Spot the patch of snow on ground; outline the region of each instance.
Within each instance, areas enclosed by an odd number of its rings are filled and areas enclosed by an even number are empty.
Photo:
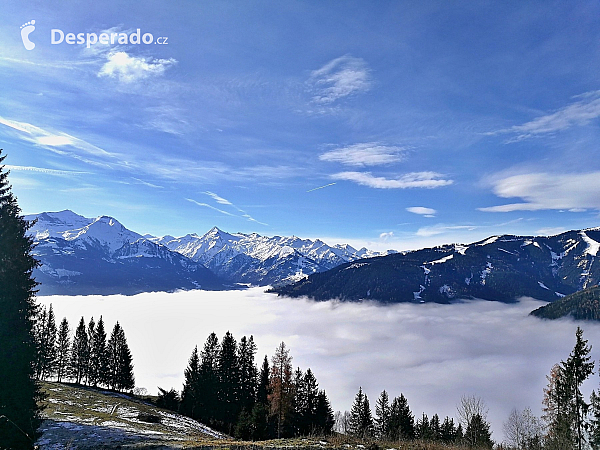
[[[451,259],[453,259],[454,255],[455,254],[450,254],[450,255],[443,257],[437,260],[426,263],[424,264],[440,264],[445,262]]]
[[[584,254],[588,254],[595,257],[600,249],[600,243],[588,237],[586,233],[582,231],[579,233],[583,240],[586,242],[587,246],[586,251],[585,249]]]
[[[551,290],[542,282],[538,281],[538,285],[542,288],[547,290]]]

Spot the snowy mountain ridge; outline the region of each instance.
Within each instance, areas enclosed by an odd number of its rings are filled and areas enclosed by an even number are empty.
[[[327,245],[323,241],[280,236],[268,237],[257,234],[229,233],[214,227],[202,236],[194,233],[180,237],[141,235],[126,228],[117,220],[108,216],[100,216],[94,219],[86,218],[66,209],[60,212],[46,212],[25,217],[36,222],[29,232],[37,243],[36,255],[44,264],[39,270],[45,277],[44,283],[58,283],[76,285],[83,274],[95,269],[82,267],[81,262],[75,264],[75,254],[84,252],[89,256],[93,250],[104,263],[117,264],[131,263],[136,260],[138,266],[143,262],[151,269],[150,259],[159,260],[180,270],[196,270],[200,267],[208,269],[229,284],[279,285],[297,281],[311,274],[325,271],[344,263],[367,257],[380,256],[394,252],[377,253],[364,248],[357,250],[349,245]],[[192,288],[200,283],[196,280],[189,284],[179,288]]]

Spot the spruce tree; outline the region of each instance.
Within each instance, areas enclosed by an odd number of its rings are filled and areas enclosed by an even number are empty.
[[[212,426],[216,426],[216,419],[215,412],[218,407],[218,399],[217,395],[219,386],[219,380],[218,365],[220,349],[220,343],[214,332],[209,335],[201,353],[200,377],[199,382],[199,390],[203,395],[201,400],[197,406],[197,414],[201,421]]]
[[[333,410],[329,400],[324,390],[318,392],[316,409],[315,414],[315,418],[313,424],[313,430],[318,433],[324,435],[328,435],[332,433],[335,422]]]
[[[199,390],[200,370],[200,361],[197,347],[196,345],[189,359],[187,367],[184,372],[185,381],[181,396],[181,402],[180,409],[183,414],[195,419],[200,419],[197,415],[197,405],[199,404],[201,393]]]
[[[97,382],[97,376],[98,366],[95,364],[96,360],[94,353],[94,349],[96,337],[96,325],[92,316],[87,328],[88,340],[88,349],[89,355],[88,366],[86,372],[86,384],[92,386]]]
[[[240,411],[239,397],[240,393],[240,370],[237,349],[237,342],[231,333],[228,330],[222,341],[218,361],[218,374],[219,378],[218,391],[218,400],[217,419],[222,422],[225,431],[231,434],[233,424]]]
[[[70,371],[73,379],[74,377],[75,383],[79,384],[83,381],[87,371],[89,360],[89,354],[88,337],[84,319],[82,316],[76,330],[72,344],[71,357],[71,367]]]
[[[108,361],[109,384],[110,388],[120,391],[133,389],[135,382],[133,368],[132,356],[125,337],[124,331],[117,320],[107,345]]]
[[[33,239],[25,233],[32,225],[24,220],[8,180],[8,172],[2,164],[5,158],[0,149],[0,339],[0,400],[0,442],[7,448],[31,448],[37,436],[37,430],[40,423],[38,400],[42,397],[39,388],[34,378],[34,364],[36,357],[36,347],[32,329],[36,315],[35,294],[36,283],[32,277],[32,271],[39,263],[32,257]]]
[[[70,330],[68,322],[65,316],[62,320],[59,328],[57,340],[57,354],[56,373],[58,382],[62,381],[63,377],[68,376],[68,372],[69,366],[71,345],[70,338]]]
[[[101,315],[95,327],[93,335],[93,343],[90,350],[90,360],[89,364],[92,375],[90,378],[91,385],[95,387],[99,384],[103,384],[108,385],[108,365],[107,342],[107,337],[102,316]]]
[[[576,444],[578,450],[582,450],[586,441],[585,430],[589,404],[585,401],[580,388],[584,381],[593,373],[594,367],[594,363],[590,358],[591,346],[587,345],[587,340],[583,339],[583,330],[577,326],[576,335],[576,343],[566,362],[563,363],[563,368],[567,382],[571,385],[571,393],[572,397],[571,402],[573,411],[572,415],[573,421],[572,425]]]
[[[472,448],[486,448],[491,449],[493,446],[493,442],[491,439],[490,425],[484,419],[480,414],[475,414],[471,419],[468,425],[465,433],[465,437],[467,445]]]
[[[396,397],[392,402],[390,410],[389,438],[392,440],[410,440],[415,438],[415,431],[414,416],[411,411],[407,400],[402,393],[400,397]]]
[[[36,349],[36,355],[34,363],[34,369],[36,380],[43,380],[44,365],[46,357],[45,328],[46,329],[48,313],[45,305],[42,309],[38,309],[32,330],[34,340]]]
[[[241,338],[238,350],[239,371],[240,383],[239,401],[241,409],[246,411],[249,414],[253,407],[256,400],[256,394],[258,372],[254,360],[257,348],[252,335],[249,339],[245,336]]]
[[[350,413],[350,421],[349,426],[350,430],[350,434],[363,438],[372,436],[373,426],[373,420],[367,395],[363,393],[361,386],[355,397]]]
[[[381,439],[385,439],[389,437],[390,422],[390,418],[391,414],[388,394],[384,389],[378,399],[376,403],[375,412],[376,410],[375,427],[376,436]]]

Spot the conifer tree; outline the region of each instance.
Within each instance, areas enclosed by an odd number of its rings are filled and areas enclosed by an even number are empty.
[[[592,449],[596,450],[600,449],[600,396],[593,390],[590,399],[591,417],[590,424],[590,428],[589,443]]]
[[[202,398],[197,407],[197,413],[202,422],[211,425],[216,425],[215,411],[218,409],[218,399],[217,395],[219,386],[219,380],[218,365],[220,349],[220,344],[218,338],[214,332],[209,335],[201,353],[201,358],[199,388],[199,392],[202,392]]]
[[[436,414],[434,414],[431,419],[430,424],[431,440],[436,441],[442,440],[441,439],[441,426],[439,416]]]
[[[443,443],[448,444],[455,442],[457,437],[456,434],[456,428],[453,419],[446,416],[443,422],[440,427],[440,434],[439,438]]]
[[[47,323],[48,312],[45,306],[41,309],[38,309],[34,322],[32,330],[33,337],[36,349],[36,355],[34,365],[35,376],[37,380],[42,380],[44,369],[44,365],[46,349],[45,336],[45,330]]]
[[[218,364],[219,385],[218,392],[219,406],[217,410],[218,420],[222,422],[225,430],[231,435],[232,430],[232,426],[240,411],[239,397],[240,393],[240,370],[237,349],[237,342],[231,333],[228,330],[222,341],[219,355]]]
[[[36,310],[34,295],[36,283],[32,277],[32,271],[39,263],[32,257],[33,239],[25,233],[32,225],[24,220],[8,180],[8,172],[2,164],[5,158],[0,149],[0,339],[0,402],[0,442],[7,448],[31,448],[37,436],[37,430],[40,423],[39,410],[36,402],[42,397],[39,388],[34,379],[34,365],[37,351],[32,330],[35,318]]]
[[[351,434],[360,437],[368,437],[372,435],[373,427],[373,421],[367,396],[363,392],[361,386],[355,397],[355,399],[350,412],[350,421],[349,426]]]
[[[472,448],[486,448],[491,449],[493,446],[493,442],[491,439],[490,425],[483,418],[480,414],[476,413],[471,419],[468,425],[465,433],[465,437],[467,445]]]
[[[422,417],[416,421],[415,428],[415,434],[417,439],[424,441],[428,440],[432,440],[433,435],[428,416],[424,412]]]
[[[96,330],[96,325],[92,316],[87,328],[88,340],[88,352],[89,352],[87,368],[85,376],[87,385],[93,385],[95,380],[97,377],[97,371],[98,367],[93,363],[94,357],[93,353]]]
[[[270,413],[274,416],[277,427],[277,437],[280,438],[281,436],[293,403],[293,377],[291,364],[292,358],[283,341],[277,348],[272,360],[271,374],[269,385],[269,393]]]
[[[252,409],[256,400],[256,394],[258,372],[254,360],[257,349],[253,337],[247,338],[245,336],[241,338],[238,350],[240,384],[239,401],[241,409],[249,413]]]
[[[103,384],[108,385],[108,365],[107,342],[107,337],[102,316],[100,316],[93,333],[93,342],[90,349],[90,358],[89,365],[91,374],[90,377],[90,384],[95,387],[99,384]]]
[[[117,321],[114,327],[107,345],[108,361],[109,384],[110,388],[120,391],[134,388],[135,384],[132,357],[123,329]]]
[[[270,369],[268,359],[266,355],[265,356],[261,368],[258,381],[257,392],[257,403],[268,404],[269,387]]]
[[[200,361],[197,347],[196,345],[189,359],[187,367],[184,372],[185,381],[181,396],[181,402],[180,409],[183,414],[195,419],[200,419],[197,415],[197,405],[199,404],[201,395],[199,382],[200,380]]]
[[[80,384],[83,380],[87,372],[89,356],[88,336],[83,316],[80,320],[72,343],[71,358],[71,367],[70,371],[72,376],[77,384]]]
[[[392,402],[390,410],[389,438],[392,440],[410,440],[415,438],[415,433],[414,416],[411,411],[407,400],[402,393],[400,397],[396,397]]]
[[[37,322],[34,328],[35,338],[38,351],[36,362],[36,375],[38,380],[45,380],[50,378],[54,374],[56,362],[56,339],[57,331],[55,317],[53,310],[52,303],[47,311],[45,307],[38,317]]]
[[[377,438],[383,439],[388,438],[390,429],[390,418],[391,414],[388,394],[384,389],[378,399],[376,403],[375,411],[376,411],[375,426],[375,430]]]
[[[318,392],[316,409],[314,422],[313,423],[313,430],[319,434],[326,435],[331,434],[335,423],[333,410],[329,400],[324,390]]]
[[[571,386],[572,397],[571,401],[573,412],[573,423],[572,425],[576,441],[577,449],[581,450],[585,444],[586,440],[585,431],[587,413],[588,415],[589,404],[585,401],[580,388],[584,381],[593,373],[594,367],[594,362],[590,360],[591,346],[587,345],[587,340],[583,339],[583,330],[577,326],[576,335],[576,343],[566,362],[563,363],[563,368],[567,381]]]
[[[70,330],[68,322],[65,316],[61,322],[58,333],[57,342],[56,374],[58,382],[62,381],[63,377],[68,376],[70,357],[71,344],[70,339]]]

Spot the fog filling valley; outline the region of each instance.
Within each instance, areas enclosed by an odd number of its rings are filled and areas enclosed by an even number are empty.
[[[53,305],[57,323],[66,316],[73,331],[82,315],[87,325],[92,315],[96,321],[102,314],[108,335],[117,319],[123,327],[133,356],[136,385],[155,395],[159,387],[181,389],[188,360],[196,344],[200,352],[208,335],[214,330],[220,340],[228,329],[238,341],[243,336],[253,335],[258,348],[256,362],[259,366],[266,353],[270,359],[281,340],[291,349],[293,368],[313,369],[321,388],[326,390],[334,410],[349,410],[359,386],[367,393],[374,413],[376,399],[384,388],[392,398],[404,393],[416,418],[423,414],[456,417],[456,407],[462,395],[482,396],[488,406],[494,440],[503,440],[502,425],[512,409],[530,407],[539,416],[547,376],[553,364],[565,359],[575,344],[575,331],[578,324],[593,347],[592,357],[598,360],[600,347],[600,324],[569,320],[547,321],[528,316],[529,312],[545,303],[527,297],[515,304],[481,301],[468,301],[450,305],[428,304],[399,304],[382,306],[375,303],[314,302],[309,300],[282,298],[264,292],[264,288],[253,288],[243,291],[190,291],[171,293],[146,293],[133,296],[62,296],[38,297],[42,305]],[[584,385],[586,394],[599,387],[598,375],[593,375]]]

